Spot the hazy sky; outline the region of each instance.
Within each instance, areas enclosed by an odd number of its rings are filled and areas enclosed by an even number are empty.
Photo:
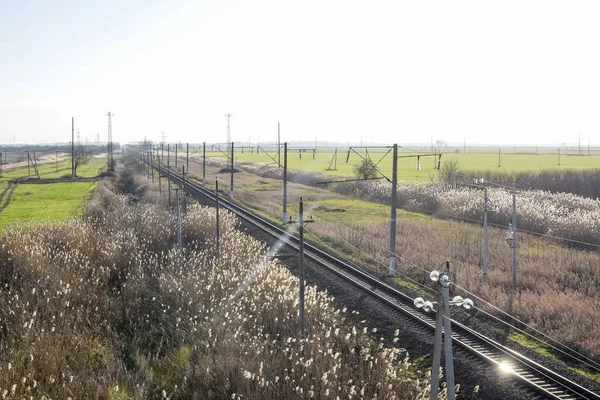
[[[84,136],[94,141],[97,131],[106,140],[106,111],[113,111],[113,137],[117,141],[158,140],[163,129],[169,141],[225,142],[227,113],[232,114],[232,138],[237,141],[276,140],[277,122],[281,122],[283,140],[368,141],[391,143],[428,142],[432,139],[461,143],[528,144],[575,143],[581,134],[582,142],[600,145],[600,11],[599,1],[369,1],[287,0],[217,1],[151,0],[59,1],[0,0],[0,143],[70,141],[71,115]]]

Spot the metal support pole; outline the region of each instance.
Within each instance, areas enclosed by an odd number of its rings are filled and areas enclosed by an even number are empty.
[[[150,167],[152,180],[152,184],[154,184],[155,183],[154,178],[154,169],[152,164],[153,162],[153,158],[152,147],[150,147]]]
[[[207,143],[203,142],[203,153],[202,158],[203,162],[202,173],[202,178],[203,184],[206,184],[206,144]]]
[[[0,176],[1,178],[3,174],[2,171],[3,162],[2,157],[2,151],[0,151]]]
[[[280,124],[278,121],[278,137],[277,144],[278,148],[277,152],[278,156],[278,167],[281,168],[281,159],[280,154],[281,150],[280,135]],[[285,219],[284,222],[285,224]]]
[[[513,255],[512,253],[513,258],[512,267],[512,290],[514,294],[516,292],[517,282],[517,235],[516,212],[516,187],[513,186],[512,197],[512,224],[513,230],[512,245]]]
[[[178,168],[178,145],[179,144],[175,143],[175,170],[179,169]]]
[[[183,194],[183,211],[186,216],[187,214],[187,202],[186,191],[187,193],[186,186],[186,167],[184,166],[182,166],[182,184]]]
[[[179,265],[181,265],[182,255],[182,246],[181,227],[181,223],[180,200],[180,188],[175,188],[176,196],[176,206],[177,228],[177,235],[178,253],[179,251],[178,257],[178,261]]]
[[[159,161],[158,178],[159,190],[159,194],[162,194],[162,177],[161,173],[162,167]]]
[[[501,167],[501,150],[499,147],[498,154],[498,168]]]
[[[450,283],[448,280],[447,284],[442,284],[443,309],[444,317],[444,351],[445,367],[448,400],[455,400],[455,384],[453,362],[453,356],[452,343],[451,330],[450,307],[449,301],[450,291]],[[446,272],[449,273],[449,263],[447,263],[447,268]]]
[[[76,170],[75,169],[75,160],[74,141],[74,117],[72,117],[72,135],[71,148],[72,168],[72,177],[75,177]]]
[[[189,173],[189,143],[186,143],[186,164],[185,168]]]
[[[303,201],[301,196],[299,206],[299,276],[299,332],[301,337],[305,336],[304,316],[305,312],[305,288],[304,265],[304,231],[303,208]]]
[[[231,142],[231,163],[230,188],[230,198],[233,199],[234,197],[234,142]]]
[[[287,142],[285,142],[284,145],[284,151],[283,184],[283,205],[282,222],[285,224],[287,220]]]
[[[335,149],[334,158],[334,170],[337,170],[337,148]]]
[[[216,244],[217,258],[220,258],[220,234],[219,213],[219,181],[217,176],[216,181],[216,187],[215,191],[216,197]]]
[[[167,165],[167,169],[168,189],[168,206],[171,207],[171,188],[170,169],[170,156],[169,158],[170,152],[170,146],[168,143],[167,148],[168,152]]]
[[[391,202],[390,236],[389,268],[388,276],[392,277],[395,275],[396,259],[396,228],[397,186],[397,171],[398,149],[398,145],[394,143],[393,148],[392,185]]]
[[[436,315],[436,326],[434,338],[434,345],[432,366],[430,394],[430,400],[437,400],[439,388],[441,357],[442,332],[443,320],[444,317],[442,308],[443,302],[442,294],[440,293],[438,297],[438,301]]]
[[[488,199],[489,201],[488,194],[488,190],[486,187],[484,190],[484,220],[483,224],[484,232],[484,241],[483,264],[483,282],[487,284],[488,268]]]
[[[27,155],[28,169],[28,179],[32,179],[30,177],[30,160],[31,160],[29,151],[27,151]]]

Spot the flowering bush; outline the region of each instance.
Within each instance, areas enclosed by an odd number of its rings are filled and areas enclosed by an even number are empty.
[[[427,383],[410,377],[407,353],[381,338],[364,326],[349,326],[344,322],[346,310],[335,309],[330,296],[309,285],[306,291],[306,338],[297,338],[297,279],[275,261],[267,261],[265,245],[239,231],[234,216],[223,213],[220,220],[220,254],[215,253],[215,210],[191,205],[181,227],[186,249],[181,260],[175,247],[175,225],[172,213],[159,206],[137,201],[130,196],[116,195],[107,184],[100,185],[81,220],[26,228],[11,227],[0,235],[0,395],[4,398],[255,398],[267,399],[294,398],[359,398],[416,399],[429,397]]]

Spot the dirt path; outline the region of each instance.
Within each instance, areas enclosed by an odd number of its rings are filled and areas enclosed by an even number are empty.
[[[102,179],[102,177],[98,176],[97,177],[83,178],[77,177],[73,178],[71,177],[61,178],[39,179],[34,178],[30,179],[26,178],[22,178],[11,181],[13,182],[31,184],[44,184],[61,183],[84,182],[94,182],[98,181]]]
[[[0,207],[0,213],[7,207],[9,203],[13,193],[17,186],[17,183],[13,182],[9,182],[7,186],[0,196],[0,204],[4,198],[4,201]]]

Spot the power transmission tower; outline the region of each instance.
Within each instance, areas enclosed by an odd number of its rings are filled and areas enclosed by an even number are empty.
[[[164,146],[165,141],[166,143],[166,139],[165,132],[163,131],[161,131],[161,142]]]
[[[226,114],[227,120],[227,135],[226,140],[227,146],[229,146],[231,142],[231,136],[230,123],[230,119],[232,116],[230,113]]]
[[[112,132],[112,124],[111,119],[114,114],[113,113],[109,111],[106,115],[108,118],[108,129],[107,152],[107,171],[111,171],[110,172],[114,171],[113,149]]]
[[[77,145],[80,145],[81,144],[80,135],[80,131],[78,128],[77,133]]]

